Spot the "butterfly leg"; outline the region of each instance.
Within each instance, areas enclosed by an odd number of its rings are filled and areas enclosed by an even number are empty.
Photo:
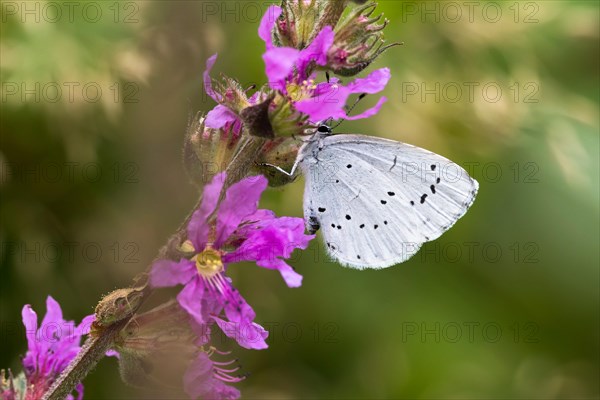
[[[296,171],[299,164],[302,160],[302,157],[298,157],[295,161],[290,172],[289,172],[278,166],[272,164],[266,163],[261,163],[258,165],[263,166],[268,166],[273,168],[285,175],[289,177],[293,177],[294,176]]]
[[[272,164],[266,163],[261,163],[257,165],[271,167],[275,169],[281,173],[289,177],[291,177],[294,175],[295,169],[293,166],[292,171],[289,172],[278,166]]]

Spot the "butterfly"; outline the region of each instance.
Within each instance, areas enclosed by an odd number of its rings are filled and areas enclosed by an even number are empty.
[[[478,190],[478,183],[462,168],[448,159],[424,149],[396,141],[363,135],[343,134],[333,134],[331,127],[322,124],[300,148],[291,172],[276,168],[292,177],[299,167],[305,178],[304,205],[304,218],[307,229],[311,234],[321,230],[328,254],[343,265],[359,269],[371,268],[376,269],[384,268],[406,261],[416,253],[423,243],[434,240],[440,236],[462,217],[473,203]]]

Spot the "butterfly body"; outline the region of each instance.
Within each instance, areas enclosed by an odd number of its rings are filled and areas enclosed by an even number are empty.
[[[329,128],[322,126],[301,148],[296,162],[305,177],[304,208],[305,223],[308,230],[313,233],[321,229],[329,255],[343,264],[358,269],[388,267],[405,261],[416,253],[422,244],[437,238],[463,216],[474,200],[478,189],[478,183],[468,175],[466,171],[456,164],[441,156],[420,148],[391,140],[361,135],[332,134]]]

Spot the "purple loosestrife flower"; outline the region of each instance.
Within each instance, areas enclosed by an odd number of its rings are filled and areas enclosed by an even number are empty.
[[[378,112],[387,98],[382,97],[375,106],[356,116],[349,117],[344,108],[350,95],[357,93],[367,93],[372,94],[382,91],[391,77],[389,68],[384,68],[374,71],[365,78],[357,79],[344,87],[338,79],[316,84],[314,80],[315,75],[312,71],[314,65],[327,66],[328,62],[328,54],[335,40],[335,34],[331,26],[325,26],[308,46],[301,50],[289,47],[276,47],[273,42],[272,33],[277,20],[282,12],[281,7],[271,5],[263,17],[259,29],[259,35],[266,45],[266,51],[263,55],[270,87],[287,95],[292,101],[296,109],[304,114],[308,115],[310,121],[314,123],[330,118],[351,120],[370,117]]]
[[[80,341],[82,336],[88,333],[95,316],[91,315],[84,318],[78,327],[73,321],[65,321],[59,304],[49,295],[46,302],[47,312],[39,328],[37,315],[30,305],[24,305],[22,312],[22,317],[25,328],[28,345],[28,350],[22,361],[27,381],[26,400],[40,399],[58,376],[68,365],[70,361],[74,358],[80,349]],[[80,382],[76,387],[77,399],[83,399],[83,386]],[[69,395],[68,399],[73,399],[73,395]]]
[[[254,349],[262,349],[267,347],[264,340],[268,334],[262,327],[254,322],[255,312],[232,285],[226,274],[228,264],[243,261],[254,261],[261,267],[278,270],[289,287],[299,287],[303,279],[281,258],[289,258],[295,248],[305,249],[313,236],[305,235],[303,219],[277,216],[270,210],[257,209],[258,201],[267,184],[267,179],[261,176],[250,177],[234,184],[226,191],[223,201],[218,203],[226,176],[225,172],[215,176],[205,188],[200,206],[193,214],[187,228],[188,239],[182,246],[182,250],[191,256],[178,261],[160,260],[153,265],[150,276],[150,284],[155,287],[185,286],[177,297],[179,304],[202,326],[212,321],[216,322],[226,335],[237,340],[241,346]],[[209,217],[216,212],[216,225],[208,225]],[[223,310],[226,318],[219,316]]]
[[[237,136],[241,134],[244,110],[255,105],[261,101],[265,100],[265,94],[260,91],[255,92],[252,96],[248,97],[246,93],[248,89],[243,90],[236,80],[223,76],[221,82],[217,81],[213,82],[210,74],[217,59],[217,54],[215,54],[206,61],[206,68],[203,74],[203,80],[206,94],[219,104],[207,113],[205,120],[206,128],[230,130]]]

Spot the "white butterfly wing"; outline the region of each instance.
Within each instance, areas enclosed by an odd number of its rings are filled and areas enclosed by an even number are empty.
[[[331,135],[308,144],[302,154],[301,168],[305,174],[304,212],[307,229],[314,231],[320,227],[329,255],[345,265],[361,269],[368,268],[385,268],[405,261],[415,254],[423,243],[437,238],[463,216],[474,201],[479,185],[461,167],[445,158],[429,151],[410,145],[380,138],[358,135]]]

